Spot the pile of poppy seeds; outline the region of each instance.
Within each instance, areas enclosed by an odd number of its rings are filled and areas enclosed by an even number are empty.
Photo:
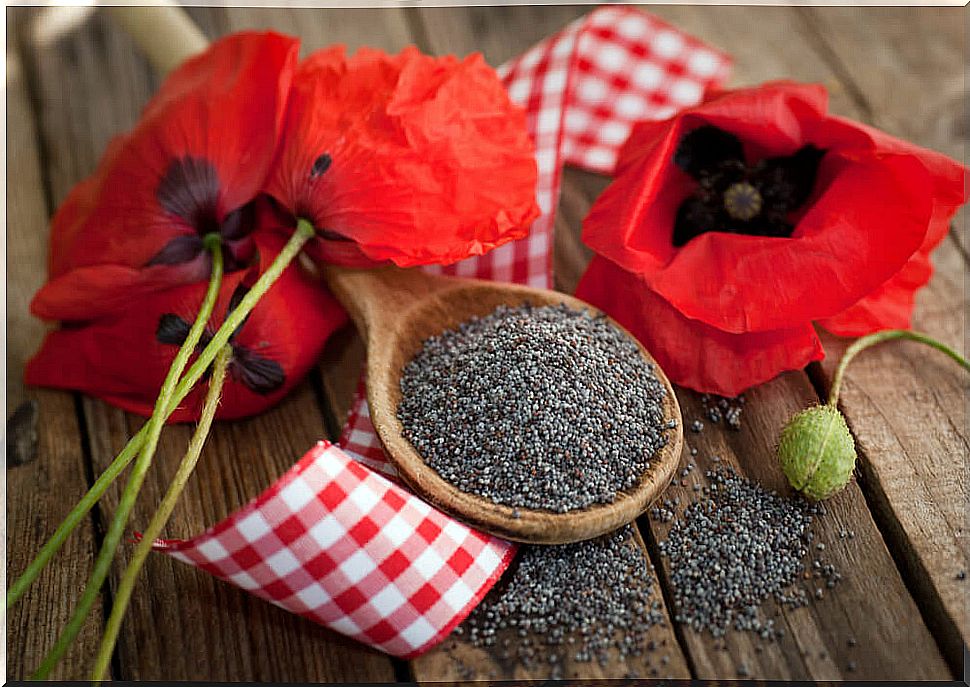
[[[616,532],[596,539],[565,545],[523,547],[516,565],[454,632],[477,647],[498,647],[497,658],[530,668],[538,667],[540,660],[550,666],[553,679],[561,677],[564,661],[608,663],[612,657],[641,656],[647,650],[658,650],[658,643],[645,639],[651,627],[664,622],[660,602],[653,598],[649,565],[641,548],[634,543],[632,526],[627,525]]]
[[[397,413],[406,437],[430,467],[459,489],[514,508],[542,509],[560,513],[615,501],[618,493],[636,486],[649,468],[651,457],[665,444],[676,421],[663,418],[664,388],[634,341],[604,317],[563,305],[500,307],[488,315],[472,319],[424,342],[423,347],[404,369],[400,382],[402,397]]]
[[[822,559],[824,544],[811,545],[815,535],[809,530],[814,517],[824,514],[824,506],[797,498],[786,498],[740,476],[729,466],[705,473],[710,486],[674,520],[666,540],[659,543],[659,551],[668,563],[676,621],[699,631],[708,631],[715,637],[723,637],[730,629],[755,632],[763,639],[775,640],[785,633],[759,610],[762,603],[771,597],[782,607],[795,608],[807,605],[812,597],[819,599],[841,579],[841,573]],[[655,507],[652,512],[654,519],[668,522],[672,520],[666,503],[664,508]],[[814,580],[814,593],[798,582]],[[814,559],[809,570],[805,565],[810,553]]]

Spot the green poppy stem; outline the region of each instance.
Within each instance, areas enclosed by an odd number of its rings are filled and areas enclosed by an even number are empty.
[[[922,333],[898,329],[880,331],[860,338],[847,348],[837,368],[833,378],[828,400],[829,405],[837,407],[838,400],[845,371],[848,365],[854,357],[864,350],[872,346],[885,341],[897,339],[905,339],[923,343],[944,353],[953,359],[965,369],[970,371],[970,362],[951,348],[927,335]]]
[[[147,423],[127,444],[121,452],[60,524],[53,535],[44,545],[22,574],[11,586],[7,594],[6,603],[8,609],[18,601],[70,535],[108,488],[137,454],[143,445],[150,429]],[[205,245],[212,257],[212,264],[209,283],[197,316],[174,360],[166,378],[166,384],[174,386],[199,342],[213,310],[221,287],[224,269],[220,238],[218,234],[209,234],[204,238]],[[171,399],[171,391],[166,398],[159,396],[157,406],[164,402],[167,406]]]
[[[228,344],[216,355],[207,394],[197,427],[187,450],[167,491],[142,536],[125,571],[114,596],[112,609],[96,657],[91,680],[97,681],[105,679],[112,653],[138,576],[152,548],[153,543],[161,533],[198,461],[212,424],[220,399],[227,370],[232,354],[232,347]]]
[[[233,311],[229,313],[221,326],[175,388],[168,395],[169,401],[164,405],[159,403],[149,423],[146,437],[96,560],[91,576],[74,613],[61,635],[32,678],[45,679],[52,669],[63,656],[79,632],[108,574],[113,557],[154,453],[162,424],[202,377],[218,353],[228,342],[233,333],[242,324],[261,298],[300,252],[307,241],[315,235],[313,225],[306,220],[300,219],[294,232],[282,250]]]

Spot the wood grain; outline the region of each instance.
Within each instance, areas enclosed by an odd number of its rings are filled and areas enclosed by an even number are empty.
[[[35,114],[28,90],[28,66],[23,62],[20,38],[30,13],[8,8],[7,91],[7,319],[7,399],[9,411],[28,401],[38,404],[36,459],[19,467],[9,463],[5,472],[7,583],[19,576],[75,502],[87,489],[83,440],[77,421],[72,393],[23,387],[23,366],[39,345],[46,327],[28,314],[28,302],[45,277],[42,266],[46,264],[48,203],[44,190],[41,153],[35,131]],[[37,667],[70,616],[87,575],[96,547],[93,520],[87,517],[18,604],[6,613],[8,679],[24,679]],[[103,622],[100,599],[73,647],[50,677],[61,680],[79,674],[95,647]]]
[[[860,467],[869,501],[913,590],[923,600],[923,612],[955,671],[963,662],[963,647],[970,637],[970,610],[966,603],[970,583],[957,577],[970,566],[966,503],[970,502],[970,484],[965,463],[970,447],[966,399],[970,388],[970,377],[948,359],[933,350],[909,342],[878,347],[861,355],[848,369],[840,403],[861,451]],[[929,8],[917,11],[885,7],[859,14],[859,8],[830,8],[806,11],[806,17],[853,84],[853,90],[875,124],[893,134],[960,159],[965,154],[967,102],[963,57],[965,53],[965,14],[951,8]],[[932,255],[936,272],[928,286],[917,295],[912,327],[931,334],[966,355],[967,297],[966,231],[955,230]],[[823,340],[829,356],[817,369],[825,390],[847,343],[827,334]],[[912,34],[933,36],[933,41],[913,42]],[[954,227],[965,227],[965,208],[954,222]]]
[[[130,605],[116,653],[117,676],[122,679],[265,680],[310,682],[394,680],[390,659],[163,556],[151,556]],[[51,172],[52,195],[59,199],[95,165],[106,140],[129,125],[156,85],[150,69],[127,38],[99,14],[92,21],[48,50],[37,50],[37,69],[44,111],[43,130],[45,143],[59,166]],[[197,533],[254,497],[294,463],[318,439],[325,435],[325,423],[309,385],[303,384],[277,408],[249,422],[217,423],[181,504],[172,519],[165,536],[186,536]],[[87,397],[82,403],[96,471],[103,469],[143,421]],[[189,427],[167,427],[130,525],[133,531],[148,521],[188,443]],[[220,10],[211,10],[200,23],[211,33],[223,31],[227,22]],[[104,495],[104,511],[109,516],[116,507],[120,484]],[[129,551],[125,546],[109,580],[116,585]],[[87,103],[109,104],[106,114],[87,107]],[[67,99],[62,91],[64,82],[70,82]]]
[[[437,54],[452,53],[463,55],[473,52],[481,52],[487,63],[497,67],[507,60],[516,56],[537,42],[560,30],[573,20],[588,13],[593,8],[581,5],[508,5],[487,7],[423,7],[409,9],[416,17],[415,25],[421,27],[416,33],[422,49]]]
[[[742,672],[765,679],[799,680],[902,679],[947,679],[950,673],[930,633],[918,617],[919,610],[902,581],[858,486],[854,484],[825,504],[828,513],[815,519],[816,543],[825,544],[824,561],[833,564],[844,577],[832,590],[822,587],[824,598],[798,610],[777,609],[773,601],[762,605],[769,615],[781,611],[775,622],[787,631],[781,641],[767,644],[749,633],[732,632],[725,637],[726,652],[711,636],[684,629],[687,649],[699,678],[743,677]],[[794,371],[747,392],[740,433],[708,422],[701,433],[687,432],[686,444],[697,449],[696,467],[687,478],[687,487],[675,482],[663,499],[681,498],[681,508],[694,496],[693,484],[708,485],[704,472],[722,465],[731,465],[741,474],[771,490],[792,494],[775,458],[775,445],[781,428],[793,413],[818,401],[806,374]],[[687,426],[704,416],[699,394],[682,389],[679,394]],[[651,520],[648,524],[654,540],[664,541],[671,525]],[[843,530],[854,534],[851,539],[839,536]],[[859,643],[851,648],[850,638]],[[817,587],[808,586],[809,595]],[[664,560],[665,575],[670,573]]]
[[[804,22],[819,50],[841,75],[847,91],[860,111],[859,117],[891,134],[941,152],[966,163],[970,131],[970,95],[966,80],[967,58],[966,9],[953,7],[889,7],[873,8],[851,7],[828,7],[800,9]],[[954,225],[964,230],[952,232],[966,256],[970,243],[966,230],[966,207],[955,216]]]

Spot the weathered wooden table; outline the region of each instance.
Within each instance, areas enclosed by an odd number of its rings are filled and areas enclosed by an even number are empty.
[[[858,480],[831,502],[819,534],[845,579],[820,602],[779,616],[787,636],[759,652],[750,636],[729,636],[725,651],[707,636],[669,625],[652,630],[663,651],[651,653],[652,665],[577,666],[566,674],[587,677],[628,674],[734,678],[742,665],[752,677],[787,679],[944,679],[959,671],[969,631],[967,585],[959,573],[970,567],[967,531],[968,476],[967,377],[945,357],[905,342],[867,352],[850,368],[842,403],[861,452]],[[71,393],[23,388],[20,371],[43,335],[43,325],[26,314],[29,298],[44,279],[48,218],[73,185],[93,170],[110,137],[131,126],[158,82],[149,66],[113,20],[96,13],[74,25],[52,22],[42,9],[8,10],[8,333],[8,408],[34,398],[39,404],[39,457],[31,464],[7,467],[8,575],[17,574],[142,421],[94,399]],[[734,85],[782,77],[821,82],[830,89],[833,109],[960,159],[968,136],[963,58],[965,15],[961,9],[772,8],[656,6],[651,11],[735,56]],[[139,583],[110,669],[115,679],[324,681],[420,681],[541,677],[452,640],[410,664],[371,651],[163,556],[152,556]],[[335,438],[346,413],[362,357],[361,341],[349,329],[334,338],[316,372],[278,408],[250,421],[218,424],[169,527],[170,536],[189,536],[220,519],[258,493],[320,437]],[[411,42],[432,53],[481,51],[496,66],[590,9],[586,6],[398,8],[349,10],[193,9],[191,14],[211,37],[246,27],[270,27],[302,36],[305,52],[335,42],[396,50]],[[792,372],[749,392],[740,433],[712,428],[687,439],[699,449],[700,468],[713,453],[769,486],[785,486],[772,454],[777,432],[788,415],[822,397],[843,344],[826,336],[829,359],[802,372]],[[120,491],[113,488],[7,620],[9,678],[29,674],[70,615]],[[918,299],[914,325],[965,351],[967,235],[955,230],[935,253],[936,275]],[[556,240],[557,284],[571,292],[589,256],[577,238],[580,221],[606,180],[572,171],[566,175]],[[131,525],[143,527],[181,457],[190,429],[168,428]],[[55,677],[85,677],[112,598],[111,585]],[[639,523],[652,561],[664,528],[644,519]],[[698,395],[679,392],[687,421],[701,415]],[[125,562],[118,559],[110,582],[115,585]],[[659,590],[665,583],[665,570],[658,564]]]

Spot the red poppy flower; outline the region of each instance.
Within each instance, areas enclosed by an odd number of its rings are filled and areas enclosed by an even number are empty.
[[[310,220],[320,233],[307,249],[316,258],[346,264],[392,261],[400,266],[454,262],[524,236],[539,212],[535,202],[536,169],[533,146],[527,134],[523,109],[513,105],[494,71],[477,54],[463,59],[425,56],[412,46],[393,56],[364,47],[349,59],[341,46],[315,52],[300,65],[293,82],[284,143],[267,191],[294,215]]]
[[[599,254],[582,280],[576,293],[614,316],[642,338],[674,381],[702,391],[731,395],[823,356],[811,323],[817,321],[839,334],[860,334],[876,329],[908,325],[914,291],[930,279],[929,253],[945,234],[949,219],[965,200],[963,168],[945,156],[899,141],[873,129],[827,114],[827,95],[822,87],[775,82],[755,88],[724,92],[665,121],[637,124],[620,154],[615,180],[595,203],[583,226],[583,240]]]
[[[196,316],[208,284],[199,282],[145,295],[119,311],[90,322],[68,324],[48,334],[39,352],[28,364],[25,377],[28,384],[78,390],[103,399],[122,408],[149,417],[159,390],[177,351]],[[231,338],[233,354],[217,417],[227,419],[245,417],[261,412],[281,400],[317,361],[328,336],[345,322],[346,315],[318,280],[295,265],[286,270]],[[258,264],[249,270],[239,270],[225,277],[213,315],[199,345],[203,347],[246,291],[259,272],[265,269],[282,247],[282,237],[261,231],[256,237]],[[193,421],[199,416],[206,387],[198,384],[172,416],[172,422]]]
[[[87,320],[125,307],[141,296],[168,287],[207,279],[210,259],[201,238],[212,231],[222,236],[227,272],[247,266],[253,257],[254,199],[261,190],[274,156],[298,50],[297,40],[274,33],[237,33],[216,42],[204,53],[184,63],[170,75],[145,109],[134,131],[113,140],[94,174],[73,189],[52,220],[49,281],[35,296],[31,310],[40,317],[58,320]]]

